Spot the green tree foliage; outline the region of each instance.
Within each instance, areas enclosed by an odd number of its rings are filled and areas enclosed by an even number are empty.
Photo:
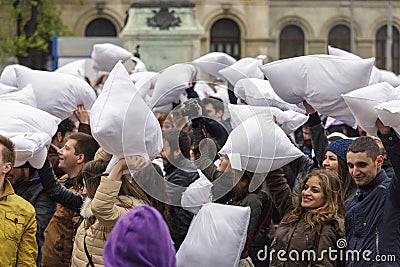
[[[5,27],[1,27],[0,34],[0,57],[7,57],[14,56],[18,58],[19,63],[34,68],[42,68],[46,57],[51,54],[51,42],[54,35],[71,35],[72,33],[68,27],[63,24],[60,17],[62,10],[61,6],[57,6],[53,0],[16,0],[0,1],[0,8],[2,23]]]

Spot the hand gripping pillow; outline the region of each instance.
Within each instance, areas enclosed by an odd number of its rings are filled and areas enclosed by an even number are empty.
[[[267,173],[282,167],[286,164],[303,155],[303,154],[295,145],[291,143],[289,139],[280,127],[274,123],[271,114],[264,113],[253,116],[246,120],[234,129],[230,134],[225,144],[220,151],[221,154],[225,154],[229,157],[232,168],[239,170],[246,170],[257,173]]]
[[[118,62],[110,74],[104,85],[103,90],[93,105],[90,116],[90,123],[92,134],[95,139],[106,152],[119,157],[124,157],[138,155],[147,159],[155,157],[162,150],[162,144],[161,129],[157,120],[137,91],[126,69],[121,62]]]
[[[261,107],[246,105],[240,105],[228,104],[229,111],[231,116],[231,124],[233,128],[235,128],[249,118],[256,115],[261,114],[266,114],[269,116],[275,116],[278,124],[280,124],[281,129],[288,135],[296,130],[301,126],[308,120],[308,116],[298,113],[294,111],[290,110],[283,111],[278,108],[274,107]]]
[[[20,134],[44,132],[45,133],[52,137],[56,133],[60,119],[44,111],[38,109],[34,107],[19,103],[14,101],[10,101],[0,100],[0,134],[4,135],[11,138],[12,137]]]
[[[195,67],[189,64],[175,64],[163,70],[158,77],[155,85],[152,97],[150,101],[150,107],[153,108],[167,105],[171,103],[181,95],[189,86],[189,82],[193,80],[196,74],[196,70]]]
[[[391,71],[387,70],[380,70],[381,77],[380,82],[388,82],[391,86],[396,87],[400,86],[400,81],[396,75]]]
[[[383,123],[384,125],[392,127],[397,133],[399,136],[400,134],[400,100],[393,100],[391,101],[385,102],[375,106],[375,109],[377,113],[379,118]]]
[[[196,59],[191,63],[204,71],[205,72],[215,77],[219,77],[221,76],[218,72],[223,69],[234,64],[237,60],[231,56],[225,53],[221,52],[211,52]]]
[[[15,69],[29,70],[31,69],[27,67],[22,65],[17,64],[14,64],[6,66],[1,74],[0,79],[0,83],[5,84],[9,86],[16,87],[18,87],[18,84]]]
[[[330,46],[328,46],[328,51],[329,55],[337,56],[346,58],[355,59],[363,59],[357,55],[354,54],[341,49]],[[373,66],[370,77],[369,81],[369,85],[375,84],[381,82],[381,73],[379,69],[377,67]]]
[[[117,45],[109,43],[105,43],[101,44],[95,44],[92,51],[91,56],[93,60],[93,69],[97,71],[101,71],[110,72],[114,67],[116,63],[120,60],[124,61],[133,57],[133,54],[127,50]]]
[[[235,86],[236,82],[237,82],[241,79],[246,78],[253,78],[264,79],[264,74],[260,71],[259,67],[262,61],[257,59],[253,58],[246,57],[248,58],[243,58],[231,65],[217,72],[232,85]]]
[[[186,210],[196,215],[200,209],[202,204],[212,202],[212,194],[211,189],[213,185],[204,175],[199,169],[198,171],[201,176],[197,180],[190,184],[182,194],[181,203],[182,207]]]
[[[18,88],[22,88],[31,83],[35,94],[38,108],[47,112],[63,120],[72,116],[78,105],[83,104],[87,110],[90,110],[96,98],[96,95],[93,89],[87,82],[83,80],[68,74],[34,70],[30,70],[16,69],[18,84]]]
[[[225,205],[213,203],[209,203],[204,205],[193,219],[191,223],[187,234],[176,255],[177,263],[177,267],[199,267],[208,266],[229,267],[238,266],[241,253],[245,245],[247,232],[250,216],[250,208],[230,205]]]
[[[335,118],[353,127],[356,127],[356,122],[346,104],[340,96],[354,90],[368,85],[371,70],[374,63],[374,59],[350,59],[327,55],[310,55],[281,60],[269,63],[260,67],[270,82],[275,92],[285,101],[289,103],[296,104],[301,103],[304,99],[321,114]]]
[[[364,130],[371,135],[377,136],[377,132],[376,121],[378,117],[375,108],[376,105],[392,100],[400,100],[400,90],[392,87],[389,83],[385,82],[368,86],[355,90],[342,96],[351,111],[356,119],[359,126]]]
[[[244,78],[237,82],[234,88],[234,92],[237,97],[244,100],[248,105],[257,106],[269,106],[276,107],[282,110],[293,110],[302,113],[306,112],[294,104],[290,104],[284,101],[276,94],[271,85],[269,81],[255,78]]]
[[[66,64],[60,67],[54,71],[54,72],[67,74],[75,76],[81,79],[84,79],[85,77],[86,60],[84,59],[80,59],[82,60],[76,60],[72,62]]]
[[[37,169],[42,168],[47,156],[47,150],[46,145],[50,144],[52,138],[46,133],[28,133],[19,135],[9,138],[14,142],[15,146],[16,157],[14,167],[18,167],[21,166],[27,162],[29,162],[31,166]]]
[[[34,107],[37,107],[37,103],[35,94],[31,84],[28,84],[28,85],[20,90],[3,94],[0,93],[0,100],[10,100]]]

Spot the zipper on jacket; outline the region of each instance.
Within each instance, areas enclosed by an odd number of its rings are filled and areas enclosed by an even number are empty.
[[[375,237],[376,249],[377,255],[381,254],[379,252],[379,232],[377,226],[376,227],[376,232],[375,230],[376,239]]]

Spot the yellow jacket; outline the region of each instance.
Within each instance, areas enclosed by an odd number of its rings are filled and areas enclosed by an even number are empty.
[[[6,178],[4,185],[4,192],[0,197],[0,266],[36,266],[37,249],[36,236],[36,223],[34,207],[28,202],[21,197],[15,194],[10,182]]]

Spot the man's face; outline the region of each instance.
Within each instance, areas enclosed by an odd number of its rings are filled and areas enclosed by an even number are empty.
[[[375,159],[368,157],[366,152],[352,153],[350,150],[347,154],[347,163],[349,171],[355,182],[358,186],[364,186],[370,183],[374,179],[381,169],[383,161],[383,156],[379,156]]]
[[[168,159],[171,159],[172,155],[171,152],[171,148],[168,141],[164,139],[163,140],[163,148],[161,152],[161,157],[163,161],[163,165],[165,166],[167,165],[169,161]]]
[[[209,116],[215,120],[219,121],[218,120],[218,117],[215,109],[212,104],[208,103],[210,104],[206,104],[205,107]]]
[[[76,169],[79,164],[78,161],[81,155],[75,155],[75,147],[77,143],[77,141],[73,139],[68,139],[68,140],[62,148],[58,150],[59,159],[59,163],[58,167],[62,169],[63,171],[67,173],[71,171],[72,170]]]
[[[10,182],[13,185],[17,184],[21,182],[29,180],[29,168],[22,168],[14,167],[10,173],[7,178]]]

